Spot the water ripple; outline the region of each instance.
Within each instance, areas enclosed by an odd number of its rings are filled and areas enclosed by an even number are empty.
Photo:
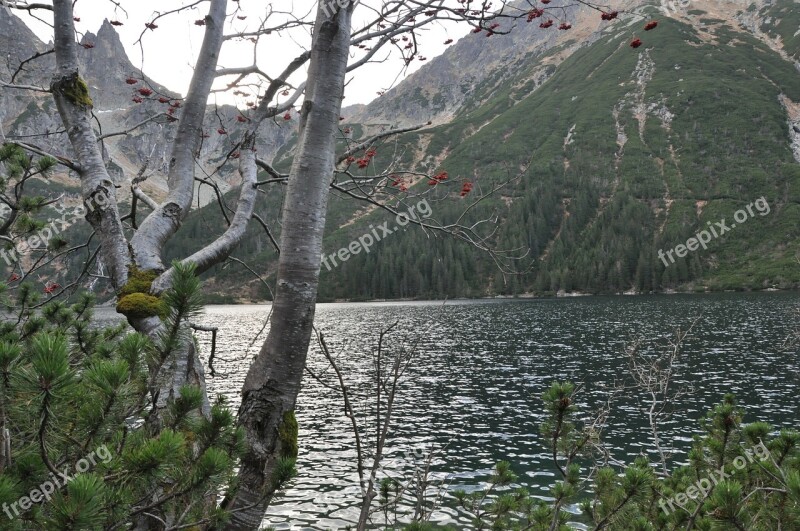
[[[585,383],[584,402],[597,407],[605,396],[601,386],[623,377],[627,368],[622,346],[633,337],[653,338],[669,336],[678,325],[685,328],[699,315],[692,339],[687,340],[679,372],[679,385],[691,385],[695,390],[676,404],[674,416],[663,424],[663,439],[679,451],[676,459],[679,463],[701,418],[725,393],[734,392],[747,410],[747,421],[763,420],[778,426],[798,426],[798,353],[781,351],[779,346],[791,330],[791,310],[800,302],[796,293],[558,299],[554,300],[421,303],[318,304],[316,324],[336,354],[356,393],[371,393],[372,352],[379,330],[398,319],[398,330],[390,336],[390,349],[416,344],[417,357],[402,381],[385,468],[401,476],[408,473],[413,452],[449,444],[432,469],[452,487],[473,490],[483,485],[497,459],[511,460],[520,482],[544,500],[555,474],[538,433],[543,416],[540,395],[554,381],[570,380]],[[338,393],[306,377],[296,410],[300,429],[299,473],[287,490],[272,503],[265,524],[281,529],[340,529],[353,524],[359,516],[359,491],[355,466],[353,437]],[[247,350],[254,335],[261,329],[270,306],[209,306],[199,322],[219,326],[215,367],[222,376],[209,380],[209,392],[226,394],[237,408],[241,386],[249,364],[262,342]],[[628,459],[653,452],[644,418],[634,398],[617,402],[607,426],[606,439],[617,457]],[[435,514],[434,521],[469,528],[469,518],[446,506]],[[317,349],[312,347],[307,365],[316,373],[326,373],[327,363]],[[357,400],[356,411],[371,418],[372,407],[366,400]],[[210,339],[200,334],[202,353],[208,353]]]

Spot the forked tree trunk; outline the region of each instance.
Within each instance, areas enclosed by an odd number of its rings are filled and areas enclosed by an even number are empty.
[[[181,222],[189,213],[193,197],[194,185],[195,158],[202,141],[202,128],[209,94],[216,76],[217,63],[224,38],[227,0],[211,0],[208,14],[204,19],[205,32],[203,41],[184,105],[170,157],[167,182],[169,191],[165,200],[143,222],[131,239],[132,252],[137,265],[143,270],[164,271],[163,254],[166,242],[177,232]]]
[[[238,489],[225,501],[225,507],[233,511],[227,530],[251,530],[259,527],[274,489],[273,476],[280,458],[295,458],[297,454],[296,428],[294,410],[302,379],[313,324],[329,189],[335,165],[335,137],[338,127],[349,49],[353,4],[349,2],[335,13],[328,15],[337,2],[321,3],[317,11],[304,103],[302,108],[299,133],[284,206],[276,289],[269,334],[246,377],[238,420],[245,430],[248,450],[242,461],[238,477]]]
[[[51,86],[55,101],[77,159],[84,203],[87,207],[87,220],[96,230],[100,243],[100,257],[109,270],[110,277],[117,292],[126,284],[132,266],[145,271],[164,272],[163,251],[168,238],[173,235],[190,209],[194,183],[195,154],[200,144],[202,127],[208,95],[216,75],[217,62],[224,35],[227,0],[211,0],[208,14],[205,18],[204,38],[171,153],[168,181],[169,189],[167,200],[145,219],[128,244],[123,231],[113,183],[107,172],[91,121],[92,102],[86,82],[80,77],[73,19],[73,2],[69,0],[53,0],[56,66],[57,70]],[[190,341],[162,365],[151,367],[151,379],[155,382],[156,418],[183,385],[199,385],[204,391],[203,413],[209,414],[210,410],[207,397],[202,363]],[[199,272],[224,259],[241,239],[255,201],[255,167],[254,154],[247,152],[247,167],[242,163],[243,186],[234,226],[211,245],[189,258],[198,265]],[[134,329],[155,339],[163,328],[158,317],[128,318]],[[156,295],[169,288],[172,271],[167,271],[153,284]]]

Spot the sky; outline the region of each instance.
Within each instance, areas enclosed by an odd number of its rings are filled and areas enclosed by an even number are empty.
[[[186,94],[197,53],[201,46],[204,28],[195,24],[196,20],[204,18],[209,3],[189,0],[118,0],[119,8],[110,0],[77,0],[75,7],[77,32],[97,32],[104,19],[122,22],[116,29],[132,63],[156,82],[174,91]],[[349,76],[343,106],[369,102],[425,63],[415,59],[406,70],[398,52],[387,47],[373,58],[383,62],[368,64],[356,70]],[[229,22],[226,34],[253,31],[266,16],[271,5],[274,9],[269,20],[272,26],[293,16],[312,20],[316,7],[315,0],[277,0],[272,4],[259,0],[228,1]],[[257,64],[268,75],[278,75],[295,56],[310,45],[310,34],[307,28],[295,28],[262,38],[257,49]],[[419,32],[421,54],[430,59],[442,53],[446,47],[443,42],[448,39],[456,40],[470,30],[464,25],[451,25],[435,24]],[[250,66],[253,62],[253,44],[247,41],[231,40],[224,43],[219,62],[220,67]],[[52,28],[21,11],[15,11],[45,43],[52,40]],[[356,8],[353,28],[357,28],[373,14],[372,9],[380,4],[380,0],[364,0]],[[199,5],[186,11],[159,19],[155,31],[144,28],[160,12],[165,12],[194,3]],[[243,105],[246,98],[221,93],[210,96],[213,102]],[[49,23],[52,19],[52,13],[38,9],[33,13]],[[222,88],[234,78],[221,78],[214,87]],[[362,52],[354,47],[350,61],[357,60]],[[297,75],[289,81],[299,83],[303,76]]]

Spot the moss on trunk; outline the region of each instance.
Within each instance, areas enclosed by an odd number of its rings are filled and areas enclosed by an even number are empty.
[[[281,457],[296,459],[298,454],[298,426],[293,409],[284,413],[282,421],[278,429],[278,434],[280,445],[280,453]]]

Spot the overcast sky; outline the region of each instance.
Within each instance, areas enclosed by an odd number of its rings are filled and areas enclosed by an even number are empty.
[[[201,46],[204,28],[196,25],[195,21],[204,17],[208,8],[208,2],[201,2],[197,8],[159,19],[157,29],[145,31],[141,45],[136,43],[145,28],[145,23],[150,22],[158,12],[165,12],[193,2],[188,0],[120,0],[120,4],[128,12],[116,7],[110,0],[78,0],[75,6],[76,28],[79,32],[97,32],[104,19],[114,20],[124,23],[116,28],[132,62],[154,80],[172,90],[185,94],[189,84],[197,51]],[[351,74],[345,93],[344,106],[368,102],[377,97],[377,92],[388,89],[424,63],[415,59],[406,72],[398,51],[387,48],[376,55],[375,59],[386,59],[382,63],[365,65]],[[306,28],[297,28],[279,34],[263,37],[258,47],[258,66],[268,74],[276,75],[303,49],[310,45],[310,35]],[[229,26],[225,33],[235,33],[255,30],[266,15],[268,4],[262,0],[240,0],[237,12],[237,2],[229,1]],[[421,54],[430,59],[442,53],[446,47],[442,42],[449,38],[458,39],[470,30],[465,26],[436,24],[420,32]],[[253,43],[231,40],[224,44],[219,65],[223,67],[249,66],[253,62]],[[277,0],[272,5],[276,8],[310,20],[314,16],[316,3],[312,0]],[[52,29],[21,11],[16,11],[44,42],[52,41]],[[373,12],[371,6],[379,5],[379,1],[364,0],[356,9],[354,27],[359,27]],[[220,103],[237,103],[243,107],[243,99],[228,94],[215,96]],[[34,14],[51,23],[52,13],[38,9]],[[270,26],[281,20],[286,20],[287,15],[277,13],[272,15]],[[221,87],[233,78],[224,78],[217,85]],[[354,52],[364,53],[354,47]],[[352,61],[360,56],[354,54]]]

